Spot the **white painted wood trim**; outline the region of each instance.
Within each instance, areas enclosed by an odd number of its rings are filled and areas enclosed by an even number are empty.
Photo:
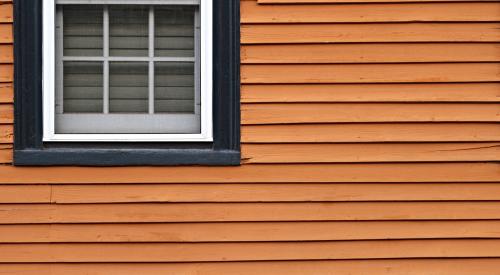
[[[43,53],[42,60],[42,73],[43,77],[42,84],[43,110],[43,140],[48,139],[49,140],[54,137],[55,119],[55,58],[55,4],[54,0],[44,0],[43,5],[43,25],[42,30],[43,34],[42,43],[42,49]]]
[[[185,142],[208,142],[213,141],[212,92],[212,56],[213,52],[212,47],[212,1],[204,1],[200,4],[199,0],[148,0],[142,1],[120,0],[44,0],[43,11],[43,121],[44,125],[43,130],[43,141],[94,142],[104,141],[109,142]],[[200,78],[201,86],[200,92],[201,102],[201,134],[55,134],[55,2],[59,4],[137,4],[200,5],[201,39],[200,43],[201,55],[200,67],[201,74]]]
[[[213,58],[213,28],[212,24],[213,20],[212,1],[203,1],[200,5],[201,41],[201,63],[200,61],[201,67],[201,90],[200,94],[201,100],[201,129],[202,135],[208,139],[213,139],[213,114],[212,110],[213,106],[213,74],[212,70]]]

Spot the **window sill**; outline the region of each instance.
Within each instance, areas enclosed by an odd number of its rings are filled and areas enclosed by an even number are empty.
[[[190,149],[65,149],[54,149],[32,149],[16,150],[14,157],[14,164],[20,166],[51,166],[55,165],[76,166],[137,166],[141,165],[150,166],[173,165],[207,165],[220,166],[225,165],[229,166],[240,165],[240,152],[235,150]]]

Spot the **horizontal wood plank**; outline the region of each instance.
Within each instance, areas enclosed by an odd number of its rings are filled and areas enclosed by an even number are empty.
[[[499,141],[500,133],[500,125],[493,123],[406,123],[402,124],[392,123],[380,123],[376,124],[320,124],[286,125],[247,125],[242,128],[242,142],[247,143],[315,143],[348,142],[352,143],[357,142],[450,142],[473,141]]]
[[[500,177],[500,164],[492,163],[399,163],[397,164],[276,164],[271,165],[249,164],[236,167],[112,167],[105,168],[87,167],[15,167],[7,165],[0,165],[0,172],[3,176],[1,184],[41,184],[45,183],[56,184],[67,184],[76,183],[80,184],[133,183],[235,183],[254,183],[293,182],[297,183],[306,182],[401,182],[497,182]]]
[[[0,63],[13,63],[13,45],[9,44],[0,44]],[[1,8],[1,4],[0,6]]]
[[[500,238],[500,221],[358,221],[354,222],[263,222],[209,223],[111,224],[50,224],[28,225],[0,225],[0,243],[108,243],[115,242],[119,243],[142,242],[244,242],[267,241],[320,241],[343,240],[412,239],[484,238]]]
[[[346,24],[243,24],[241,27],[241,44],[286,43],[284,44],[297,43],[335,43],[358,42],[499,42],[500,38],[499,23],[392,23],[352,24],[344,23]]]
[[[413,3],[369,4],[376,1],[369,1],[360,5],[334,5],[326,4],[308,5],[260,5],[255,1],[241,1],[241,23],[318,23],[341,22],[446,22],[456,21],[463,22],[500,21],[500,5],[497,3],[483,2],[467,3]],[[306,0],[304,4],[311,2]]]
[[[0,82],[12,82],[14,77],[14,68],[13,64],[0,64]]]
[[[13,4],[6,3],[2,2],[0,2],[0,23],[8,23],[13,22]]]
[[[0,143],[13,143],[13,125],[9,124],[0,124]]]
[[[450,274],[465,275],[469,274],[490,275],[500,260],[492,258],[490,259],[413,259],[369,260],[345,260],[323,261],[282,261],[248,262],[202,263],[133,263],[129,264],[123,263],[101,264],[2,264],[0,267],[13,274],[21,272],[26,275],[61,275],[66,274],[87,275],[89,271],[96,275],[112,275],[116,274],[125,275],[146,274],[157,275],[161,274],[190,275],[194,272],[207,275],[234,274],[248,275],[253,274],[271,275],[284,274],[295,275],[328,274],[349,275],[353,272],[375,274],[400,274],[417,275],[427,272],[433,272],[437,274]]]
[[[13,160],[13,152],[12,145],[8,144],[0,144],[0,164],[11,163]]]
[[[91,264],[77,263],[35,264],[0,264],[0,269],[9,274],[38,275],[88,275],[89,271],[93,275],[135,275],[139,274],[158,275],[190,275],[194,274],[213,275],[229,274],[248,275],[280,275],[284,274],[291,275],[307,275],[328,274],[343,275],[362,274],[395,274],[418,275],[429,273],[438,274],[471,275],[491,275],[491,271],[496,269],[500,263],[500,258],[483,258],[481,259],[401,259],[379,260],[345,260],[323,261],[273,261],[206,263],[101,263]]]
[[[9,124],[13,123],[14,120],[13,115],[14,117],[13,105],[11,104],[0,104],[0,124]]]
[[[353,122],[458,122],[462,121],[473,122],[491,122],[500,121],[500,104],[450,104],[452,103],[440,104],[435,103],[429,104],[422,103],[414,104],[380,103],[364,103],[360,104],[344,103],[289,103],[285,104],[246,104],[242,105],[242,125],[261,124],[281,124],[314,123]]]
[[[12,103],[13,101],[13,84],[11,83],[0,83],[0,103]]]
[[[500,83],[434,83],[432,84],[260,84],[256,85],[250,84],[242,85],[241,90],[242,96],[241,101],[244,103],[260,103],[273,102],[277,103],[296,102],[500,102]]]
[[[390,241],[346,241],[324,242],[305,242],[301,243],[291,242],[263,243],[203,243],[191,244],[187,243],[129,244],[4,244],[0,245],[1,262],[148,262],[188,262],[237,261],[280,260],[310,260],[333,259],[370,259],[393,258],[445,258],[500,257],[500,240],[392,240]]]
[[[461,161],[500,161],[500,143],[423,143],[419,144],[269,144],[245,144],[242,148],[243,159],[245,163],[321,163],[344,162],[418,162]]]
[[[304,202],[315,201],[319,202],[328,201],[431,201],[500,200],[500,183],[396,183],[382,184],[365,183],[357,184],[352,183],[302,184],[291,183],[287,184],[240,184],[233,183],[229,184],[133,184],[95,185],[0,185],[0,203],[4,204],[21,203],[54,203],[61,204],[84,203],[126,203],[149,202]]]
[[[480,220],[500,219],[500,202],[493,202],[313,202],[251,203],[146,203],[124,204],[0,204],[0,224],[92,223],[139,223],[162,222],[213,222],[246,221],[335,221],[340,220],[347,221],[370,220],[463,220],[467,219]]]
[[[13,42],[13,25],[10,23],[0,23],[0,43],[3,44],[12,44]]]
[[[244,45],[241,49],[241,60],[242,64],[284,64],[289,63],[293,64],[344,63],[394,63],[415,62],[419,63],[430,62],[491,62],[500,61],[500,43],[358,43],[356,44],[287,44],[265,45]]]
[[[449,82],[491,82],[500,81],[500,63],[460,63],[446,64],[327,64],[305,65],[241,65],[241,82],[244,84],[262,84],[317,83],[413,83],[418,82],[422,83]]]

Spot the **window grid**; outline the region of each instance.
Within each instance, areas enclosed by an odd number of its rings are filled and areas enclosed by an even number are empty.
[[[64,16],[62,6],[58,7],[56,13],[56,22],[57,29],[56,34],[58,42],[56,46],[56,73],[58,76],[58,80],[56,84],[59,91],[56,100],[56,114],[60,114],[64,113],[64,82],[63,78],[64,72],[64,61],[72,61],[103,62],[103,114],[109,114],[109,105],[110,95],[109,90],[110,76],[109,72],[110,62],[148,62],[148,114],[155,114],[155,62],[190,62],[194,63],[194,114],[198,115],[201,113],[200,80],[200,65],[198,62],[201,57],[201,51],[199,45],[201,38],[201,28],[199,16],[199,8],[195,8],[194,23],[194,41],[195,45],[194,49],[195,57],[155,57],[155,6],[150,4],[148,15],[148,57],[122,56],[109,56],[110,48],[110,32],[109,27],[110,23],[109,14],[109,5],[103,5],[103,56],[65,56],[63,36],[64,26],[63,20]]]

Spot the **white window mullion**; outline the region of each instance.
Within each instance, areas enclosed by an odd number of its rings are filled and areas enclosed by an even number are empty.
[[[56,14],[56,46],[56,62],[55,66],[56,78],[56,89],[59,93],[56,93],[55,104],[55,114],[61,114],[65,111],[63,109],[64,97],[63,95],[64,91],[64,77],[63,79],[64,71],[63,53],[64,49],[64,34],[63,11],[62,7],[57,7]]]
[[[201,92],[200,94],[201,89],[200,85],[201,81],[200,77],[201,63],[200,65],[201,55],[201,51],[200,47],[201,35],[200,14],[199,7],[195,13],[194,24],[194,28],[195,34],[194,32],[195,45],[194,50],[195,54],[194,75],[194,79],[195,95],[194,106],[195,114],[199,115],[201,112]]]
[[[149,9],[149,44],[148,53],[149,59],[149,63],[148,94],[148,110],[149,114],[154,114],[155,110],[154,111],[155,91],[154,93],[155,85],[155,64],[153,60],[155,53],[155,16],[154,7],[152,4]]]
[[[106,4],[103,8],[103,54],[104,58],[103,65],[103,113],[108,115],[109,111],[109,54],[109,9]]]

